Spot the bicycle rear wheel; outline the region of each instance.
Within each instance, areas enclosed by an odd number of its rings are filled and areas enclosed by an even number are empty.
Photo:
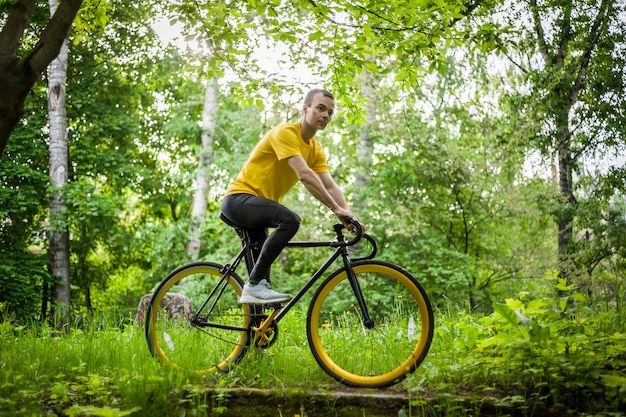
[[[432,307],[426,292],[416,279],[400,267],[384,262],[365,260],[353,263],[352,268],[360,285],[373,326],[366,326],[345,268],[336,271],[323,282],[316,292],[310,304],[307,320],[307,332],[309,344],[316,361],[327,373],[338,381],[350,386],[379,388],[390,386],[402,380],[419,366],[426,356],[432,342],[434,323]]]
[[[205,373],[219,371],[227,371],[229,366],[238,362],[245,354],[250,342],[249,331],[253,306],[238,303],[243,284],[242,280],[234,273],[224,276],[220,271],[223,266],[213,263],[198,262],[185,265],[175,270],[162,281],[151,298],[146,316],[145,333],[151,354],[167,364],[175,368]]]

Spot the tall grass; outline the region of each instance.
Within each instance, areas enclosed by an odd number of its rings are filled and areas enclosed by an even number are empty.
[[[328,386],[329,380],[309,353],[304,325],[305,315],[294,310],[293,314],[281,322],[279,340],[268,350],[252,351],[228,374],[213,374],[201,377],[195,374],[175,371],[151,357],[148,351],[142,327],[127,319],[123,325],[116,317],[100,317],[73,328],[66,334],[59,334],[44,326],[15,327],[7,321],[0,326],[0,416],[79,415],[180,415],[180,410],[196,409],[202,415],[210,400],[202,396],[198,387],[212,386],[217,387],[270,387],[281,390]]]
[[[175,373],[158,366],[147,356],[141,330],[138,326],[128,325],[117,327],[114,322],[109,323],[105,320],[99,320],[82,327],[73,328],[68,334],[56,335],[50,328],[36,326],[6,330],[0,335],[1,350],[0,357],[0,395],[3,399],[0,414],[13,415],[41,415],[46,412],[55,415],[67,415],[73,408],[78,416],[80,407],[108,407],[119,412],[140,408],[146,411],[146,415],[162,406],[163,397],[154,393],[167,392],[188,382],[184,375]]]
[[[563,300],[532,300],[522,297],[495,305],[495,313],[479,317],[451,306],[437,308],[435,337],[428,357],[418,370],[392,389],[407,393],[407,415],[435,416],[505,414],[513,407],[524,415],[542,415],[575,410],[577,415],[626,415],[626,313],[619,308],[591,309],[582,296]],[[76,325],[66,334],[59,334],[40,324],[16,328],[8,319],[0,324],[0,416],[87,416],[150,416],[215,415],[228,404],[206,392],[206,388],[247,387],[271,388],[288,394],[313,389],[331,392],[346,389],[324,373],[315,362],[307,344],[304,311],[295,308],[279,325],[278,341],[270,349],[251,352],[229,373],[203,376],[174,371],[149,356],[142,328],[128,318],[100,316]]]

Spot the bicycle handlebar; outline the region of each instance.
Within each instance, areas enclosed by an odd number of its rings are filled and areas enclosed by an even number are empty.
[[[337,234],[338,240],[333,242],[329,242],[329,246],[334,247],[345,247],[356,246],[357,243],[362,240],[366,240],[370,245],[369,254],[366,255],[359,258],[353,258],[353,260],[373,259],[377,252],[377,245],[375,239],[365,233],[361,224],[356,219],[350,218],[345,218],[346,223],[348,223],[353,226],[351,231],[356,237],[346,242],[341,234],[341,231],[348,228],[343,224],[335,224],[334,228]]]
[[[357,220],[350,217],[345,217],[345,221],[350,224],[353,225],[353,229],[351,230],[355,235],[356,236],[346,243],[347,246],[351,246],[355,244],[362,238],[363,234],[363,229],[361,225]],[[353,231],[356,230],[356,232]]]

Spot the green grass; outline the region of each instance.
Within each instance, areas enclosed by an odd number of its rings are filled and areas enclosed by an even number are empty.
[[[498,415],[506,415],[511,405],[524,415],[540,415],[548,412],[579,415],[626,415],[626,317],[623,311],[608,308],[592,310],[581,296],[562,301],[517,299],[497,305],[493,314],[481,318],[453,308],[435,310],[437,325],[432,347],[426,360],[418,370],[392,389],[409,394],[408,415],[452,416],[457,415],[484,415],[489,410]],[[142,328],[128,320],[100,317],[74,327],[66,334],[58,335],[45,326],[14,327],[8,320],[0,324],[0,416],[124,416],[144,416],[215,415],[225,403],[207,393],[206,387],[249,387],[270,388],[287,393],[312,389],[332,392],[345,388],[325,374],[316,363],[307,345],[304,312],[293,310],[280,324],[278,342],[267,350],[251,352],[229,373],[201,377],[169,369],[149,355]]]

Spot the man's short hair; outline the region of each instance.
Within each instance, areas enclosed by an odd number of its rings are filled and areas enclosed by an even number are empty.
[[[324,89],[312,89],[307,93],[305,97],[304,102],[307,106],[311,106],[314,98],[316,94],[321,93],[326,97],[330,98],[334,100],[335,100],[335,98],[333,94],[328,91]]]

